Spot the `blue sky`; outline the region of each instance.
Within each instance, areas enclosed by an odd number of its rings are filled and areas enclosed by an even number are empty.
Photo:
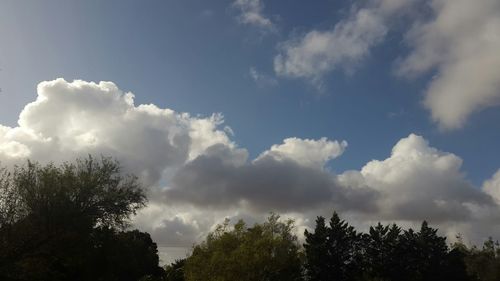
[[[498,125],[500,114],[497,108],[490,108],[472,115],[463,128],[449,132],[440,131],[422,104],[423,94],[432,73],[411,80],[394,75],[394,61],[409,52],[403,41],[404,21],[397,22],[398,26],[383,43],[373,48],[350,74],[340,69],[329,72],[324,79],[324,89],[319,91],[304,80],[276,77],[273,68],[273,59],[277,52],[278,45],[293,34],[299,34],[314,28],[327,30],[351,10],[352,1],[267,1],[262,12],[275,22],[277,31],[269,32],[237,22],[238,10],[228,1],[150,1],[146,3],[135,1],[2,1],[0,32],[3,44],[0,48],[0,81],[2,85],[0,119],[3,124],[14,125],[23,106],[34,99],[37,82],[60,77],[93,81],[109,80],[136,95],[136,103],[149,103],[195,114],[209,115],[214,112],[223,112],[227,124],[234,130],[236,143],[248,148],[252,156],[286,137],[295,136],[306,138],[325,137],[348,140],[350,148],[332,167],[338,171],[360,168],[366,161],[386,156],[396,141],[412,132],[425,136],[434,146],[461,156],[464,160],[464,169],[475,183],[479,184],[500,166],[500,156],[496,150],[500,136]],[[272,84],[258,85],[249,74],[252,68],[273,80]]]
[[[53,150],[68,157],[89,152],[115,152],[126,165],[147,167],[136,170],[155,185],[173,184],[173,190],[183,187],[186,194],[173,192],[165,196],[196,206],[196,211],[172,210],[154,200],[152,204],[176,219],[150,215],[139,218],[137,224],[158,235],[178,226],[192,234],[185,242],[204,231],[221,216],[220,209],[233,199],[251,203],[247,213],[237,212],[231,215],[243,217],[268,210],[268,200],[239,190],[228,192],[224,203],[210,197],[221,185],[239,185],[247,180],[243,175],[263,175],[260,167],[271,167],[278,173],[286,171],[309,177],[311,167],[330,180],[351,186],[358,184],[357,177],[345,171],[356,171],[370,189],[353,202],[378,191],[384,176],[380,172],[405,176],[400,183],[412,186],[412,177],[435,179],[424,184],[461,186],[451,199],[449,208],[403,217],[390,216],[389,211],[377,213],[381,219],[411,220],[435,216],[437,222],[453,221],[454,204],[488,204],[483,191],[500,200],[500,183],[498,142],[500,138],[500,38],[498,34],[500,6],[495,0],[468,1],[422,0],[313,1],[269,0],[70,1],[64,0],[24,1],[4,0],[0,2],[0,130],[0,155],[4,163],[27,156],[53,161],[62,159],[46,156]],[[191,146],[187,149],[178,143],[165,143],[155,135],[165,133],[170,137],[184,125],[197,132],[199,138],[189,135]],[[205,166],[213,157],[238,163],[228,171],[216,170],[225,177],[207,179]],[[168,128],[156,129],[155,108],[140,109],[139,104],[152,104],[157,108],[190,113],[190,118],[179,116],[162,119]],[[136,112],[148,111],[149,121],[140,126],[114,114],[114,106]],[[214,190],[194,190],[183,176],[190,172],[201,182],[213,181]],[[205,208],[216,209],[212,221],[189,225]],[[318,198],[310,197],[311,205],[297,209],[278,204],[284,212],[317,210]],[[115,101],[107,103],[86,90],[113,94]],[[141,151],[155,160],[132,156],[116,147]],[[131,136],[130,144],[123,141],[128,131],[119,131],[122,126],[145,136]],[[158,154],[138,147],[142,144],[165,150]],[[128,104],[123,92],[133,92],[135,107]],[[69,149],[59,143],[63,140],[83,146]],[[94,84],[84,81],[112,81],[120,91],[107,84]],[[220,112],[224,117],[224,125],[209,117]],[[96,100],[85,106],[79,94]],[[88,111],[101,118],[97,123],[80,118],[92,118]],[[446,169],[441,179],[431,171]],[[391,151],[409,161],[399,163]],[[467,187],[477,190],[481,195],[471,195]],[[102,111],[90,107],[101,102]],[[166,241],[165,245],[178,245],[179,241]],[[339,204],[349,213],[352,206]],[[283,184],[299,184],[288,178]],[[49,149],[41,144],[54,142]],[[347,149],[340,144],[343,140],[348,142]],[[177,124],[174,131],[168,121]],[[425,209],[428,203],[417,201]],[[224,129],[228,125],[235,135]],[[377,181],[367,175],[373,172]]]

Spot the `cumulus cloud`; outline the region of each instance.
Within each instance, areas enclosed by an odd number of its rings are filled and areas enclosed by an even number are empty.
[[[111,82],[96,83],[81,81],[68,82],[62,79],[39,83],[37,99],[25,107],[21,113],[17,127],[0,126],[0,158],[3,164],[15,164],[27,158],[43,162],[71,160],[75,157],[89,154],[102,154],[116,157],[128,171],[136,173],[148,185],[152,185],[149,191],[150,204],[133,220],[136,226],[151,233],[156,240],[167,246],[185,246],[201,238],[225,217],[260,220],[271,210],[299,218],[299,230],[311,226],[317,214],[328,215],[334,209],[362,224],[378,220],[414,223],[426,219],[439,225],[449,232],[468,232],[494,234],[488,224],[499,219],[500,189],[500,171],[479,188],[472,185],[461,170],[462,160],[456,155],[433,148],[423,137],[412,135],[402,139],[394,146],[388,159],[370,161],[360,169],[337,174],[328,169],[328,163],[341,155],[347,147],[347,142],[323,138],[315,139],[286,138],[282,143],[273,145],[254,159],[249,159],[248,150],[237,146],[222,127],[222,116],[217,114],[204,118],[160,108],[154,105],[135,105],[133,94],[124,92]]]
[[[367,186],[374,190],[378,191],[380,195],[377,199],[378,212],[375,217],[393,220],[402,220],[417,221],[426,219],[434,222],[470,220],[473,216],[473,206],[496,206],[490,196],[482,192],[466,180],[461,170],[462,160],[454,154],[443,152],[429,146],[428,142],[421,137],[413,134],[400,140],[393,148],[390,157],[384,160],[374,160],[369,162],[359,171],[350,171],[340,175],[340,182],[346,185],[355,187],[362,186]]]
[[[275,28],[273,22],[268,18],[262,14],[263,6],[262,0],[235,0],[232,5],[234,8],[238,9],[240,13],[238,19],[241,23],[251,25],[267,30],[272,30]]]
[[[114,156],[130,171],[139,175],[146,184],[157,183],[164,174],[203,153],[205,149],[216,143],[221,143],[230,147],[234,146],[225,132],[218,129],[222,122],[222,115],[216,114],[207,118],[197,118],[185,113],[178,113],[170,109],[162,109],[154,105],[134,105],[134,94],[122,92],[113,82],[103,82],[97,83],[81,81],[68,82],[62,79],[57,79],[40,83],[37,88],[38,95],[36,100],[25,107],[20,115],[17,127],[0,126],[0,154],[3,164],[18,163],[28,158],[44,162],[52,161],[59,162],[69,160],[75,157],[89,154]]]
[[[323,137],[318,140],[309,139],[289,138],[285,139],[282,144],[274,145],[268,150],[262,153],[257,160],[267,157],[271,157],[278,161],[287,159],[291,159],[302,165],[309,166],[315,168],[321,168],[329,161],[341,155],[347,147],[347,141],[332,141]]]
[[[482,189],[493,198],[495,199],[498,204],[500,204],[500,170],[498,170],[493,176],[492,178],[484,182]]]
[[[308,79],[320,87],[322,76],[340,66],[349,69],[356,65],[359,61],[368,55],[371,48],[381,42],[389,31],[388,21],[401,10],[408,7],[415,1],[403,0],[371,0],[366,7],[360,8],[353,7],[349,17],[337,23],[331,30],[312,30],[301,36],[282,43],[280,53],[274,58],[274,69],[277,74],[283,76]]]
[[[479,241],[487,235],[499,234],[489,225],[499,218],[500,210],[498,198],[500,172],[484,184],[482,189],[473,186],[461,171],[462,159],[455,154],[444,152],[432,147],[423,137],[412,134],[396,142],[388,159],[368,161],[360,170],[347,171],[337,175],[324,168],[327,161],[340,155],[345,148],[345,143],[323,139],[315,140],[287,139],[281,144],[273,146],[252,161],[246,160],[247,154],[238,156],[236,151],[221,145],[189,162],[175,175],[170,186],[157,200],[173,205],[180,204],[195,210],[208,210],[231,217],[230,212],[237,210],[244,213],[246,218],[262,219],[262,215],[270,211],[276,211],[298,218],[297,227],[302,230],[313,225],[315,215],[331,215],[331,210],[336,210],[362,228],[379,221],[387,223],[396,222],[407,227],[417,227],[424,219],[441,228],[442,233],[452,237],[459,232],[472,241]]]
[[[399,73],[403,75],[412,76],[431,71],[436,71],[436,75],[431,81],[425,94],[424,104],[431,111],[432,119],[444,129],[456,129],[462,127],[471,114],[482,109],[500,104],[500,57],[498,53],[500,46],[500,2],[496,0],[484,0],[474,1],[462,0],[456,1],[435,0],[430,1],[433,14],[430,20],[416,23],[407,36],[407,40],[412,49],[411,53],[402,61],[399,67]]]

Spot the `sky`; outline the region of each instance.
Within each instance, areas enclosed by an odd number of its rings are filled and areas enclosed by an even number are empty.
[[[159,245],[187,247],[227,217],[258,221],[271,211],[296,218],[298,232],[312,225],[316,215],[328,215],[335,209],[361,227],[376,221],[397,221],[412,227],[426,218],[452,238],[458,231],[474,242],[499,233],[494,227],[500,213],[500,129],[500,3],[496,0],[390,0],[342,1],[256,0],[74,1],[62,0],[28,1],[0,0],[0,158],[2,165],[14,165],[28,158],[42,162],[61,162],[90,153],[114,156],[129,171],[139,175],[148,192],[150,203],[134,220],[135,226],[151,233]]]

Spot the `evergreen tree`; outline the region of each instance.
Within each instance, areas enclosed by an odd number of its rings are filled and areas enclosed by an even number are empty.
[[[324,219],[318,217],[316,228],[319,234],[313,233],[313,234],[306,232],[306,242],[304,246],[306,250],[306,273],[309,280],[334,280],[345,281],[354,280],[362,275],[362,242],[361,235],[356,232],[353,227],[343,220],[342,221],[335,211],[330,220],[328,227],[324,226]]]

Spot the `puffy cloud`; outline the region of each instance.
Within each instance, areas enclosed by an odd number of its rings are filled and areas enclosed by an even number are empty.
[[[498,170],[493,176],[492,178],[484,182],[482,189],[488,194],[495,199],[498,204],[500,205],[500,170]]]
[[[58,162],[89,154],[100,155],[111,155],[119,160],[125,168],[141,176],[146,184],[157,183],[164,174],[203,153],[205,149],[216,143],[221,143],[230,147],[234,146],[224,131],[217,129],[222,122],[222,115],[216,114],[207,118],[196,118],[184,113],[178,113],[169,109],[162,109],[152,104],[135,106],[133,93],[123,93],[113,82],[103,82],[97,83],[81,81],[68,82],[62,79],[40,83],[37,88],[38,96],[36,100],[25,107],[20,115],[17,127],[0,126],[0,156],[4,164],[18,162],[28,158],[44,162],[51,161]]]
[[[232,6],[240,11],[240,15],[238,16],[238,20],[242,23],[252,25],[268,30],[274,30],[274,25],[270,19],[266,17],[262,14],[263,6],[262,0],[235,0],[232,5]]]
[[[411,221],[428,220],[436,222],[470,220],[474,215],[474,206],[496,206],[489,196],[467,182],[460,170],[463,161],[454,154],[442,152],[429,146],[426,140],[414,134],[402,139],[394,146],[390,157],[382,161],[376,160],[370,161],[359,171],[351,171],[340,175],[340,182],[352,186],[367,186],[379,192],[378,202],[379,212],[375,216],[392,220],[407,220]]]
[[[262,153],[256,160],[270,156],[279,161],[287,159],[292,159],[302,165],[309,166],[315,168],[321,168],[329,161],[341,155],[347,146],[347,142],[345,141],[340,142],[336,141],[332,141],[322,137],[320,140],[292,138],[288,138],[283,141],[283,144],[278,145],[274,145],[268,150]]]
[[[500,104],[500,57],[498,53],[500,46],[500,2],[496,0],[482,0],[476,1],[460,0],[456,1],[444,0],[432,0],[431,4],[433,16],[430,20],[416,23],[407,36],[408,43],[412,50],[410,54],[402,61],[399,67],[399,72],[404,75],[416,75],[430,71],[436,71],[436,75],[431,81],[426,92],[424,104],[431,111],[432,117],[443,129],[456,129],[462,127],[467,119],[471,114],[484,108]]]
[[[447,232],[495,234],[488,224],[499,219],[500,189],[500,171],[483,184],[482,189],[474,187],[461,171],[462,160],[458,156],[432,148],[424,138],[414,135],[401,139],[393,148],[388,159],[370,161],[358,171],[348,171],[338,175],[325,167],[329,161],[340,156],[348,146],[345,141],[287,138],[280,144],[273,145],[254,159],[248,159],[249,151],[238,147],[221,128],[223,116],[216,114],[205,119],[151,105],[134,105],[134,95],[122,91],[112,82],[95,83],[80,81],[68,82],[62,79],[39,83],[37,99],[25,107],[20,115],[18,127],[0,126],[0,158],[3,164],[13,164],[28,158],[44,162],[70,160],[90,153],[115,156],[128,171],[138,174],[146,184],[154,184],[149,191],[150,204],[133,220],[136,226],[151,233],[163,246],[186,246],[203,236],[226,217],[259,221],[271,210],[298,218],[298,230],[312,225],[315,215],[329,215],[334,208],[361,225],[378,220],[403,222],[409,224],[426,219],[438,224]]]
[[[298,38],[292,39],[281,44],[281,50],[274,60],[274,71],[279,75],[298,78],[307,78],[320,87],[322,76],[340,66],[348,69],[369,54],[371,48],[381,42],[389,31],[388,20],[398,12],[412,4],[416,0],[378,0],[369,2],[367,6],[359,9],[353,8],[349,18],[339,21],[331,30],[313,30]]]
[[[428,142],[421,137],[413,134],[402,139],[394,146],[390,157],[382,161],[376,160],[370,161],[359,171],[351,171],[340,175],[340,182],[347,185],[356,187],[363,186],[368,187],[379,192],[377,204],[379,212],[374,216],[393,220],[402,220],[417,221],[426,219],[435,222],[468,220],[474,215],[472,206],[495,206],[491,197],[471,185],[464,177],[461,171],[462,160],[454,154],[442,152],[429,146]]]

